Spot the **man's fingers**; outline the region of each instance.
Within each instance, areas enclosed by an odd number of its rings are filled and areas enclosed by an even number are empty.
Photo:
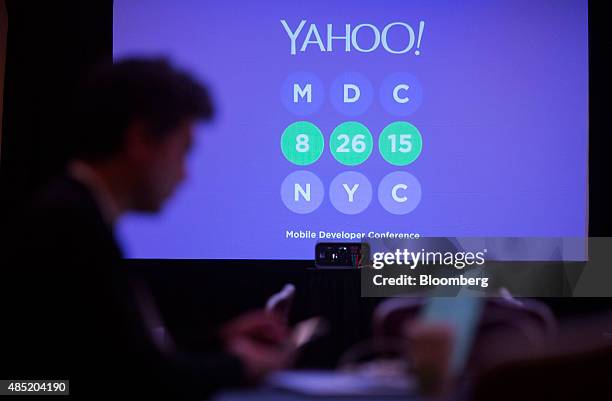
[[[240,316],[229,323],[225,326],[221,333],[223,337],[228,338],[239,336],[247,336],[255,340],[267,343],[272,343],[277,344],[286,341],[289,335],[289,329],[280,318],[274,314],[263,311],[255,311]]]
[[[229,351],[240,358],[246,366],[249,377],[254,381],[259,380],[271,372],[280,369],[287,367],[291,363],[292,357],[292,353],[285,349],[264,345],[249,338],[245,337],[240,337],[231,341],[229,345]]]

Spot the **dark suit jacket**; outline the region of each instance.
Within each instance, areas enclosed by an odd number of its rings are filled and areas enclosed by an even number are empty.
[[[63,174],[38,194],[24,216],[14,220],[19,223],[12,233],[10,258],[5,258],[3,289],[3,314],[11,317],[9,326],[2,330],[4,339],[1,378],[70,378],[70,394],[90,399],[96,396],[128,394],[142,398],[151,396],[169,399],[189,398],[194,399],[203,398],[220,387],[238,384],[243,380],[243,367],[238,359],[222,352],[200,355],[180,351],[169,357],[162,355],[153,344],[143,323],[127,276],[121,265],[122,254],[111,229],[105,222],[93,196],[85,185]]]

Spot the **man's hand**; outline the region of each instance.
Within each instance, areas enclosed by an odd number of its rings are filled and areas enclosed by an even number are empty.
[[[294,353],[294,349],[289,340],[289,330],[285,323],[275,314],[263,311],[255,311],[240,316],[226,324],[220,332],[222,338],[228,351],[242,360],[246,368],[248,377],[253,382],[261,379],[274,370],[282,369],[290,364]]]

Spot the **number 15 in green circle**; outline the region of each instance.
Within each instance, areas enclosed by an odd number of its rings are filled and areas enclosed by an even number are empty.
[[[383,129],[379,138],[379,150],[383,158],[392,165],[399,166],[405,166],[415,161],[419,156],[422,150],[422,136],[415,126],[407,122],[399,121],[390,124]]]
[[[324,138],[319,128],[315,125],[306,121],[299,121],[291,124],[284,130],[281,139],[281,150],[286,159],[292,163],[303,166],[312,164],[319,159],[322,154],[324,147]]]

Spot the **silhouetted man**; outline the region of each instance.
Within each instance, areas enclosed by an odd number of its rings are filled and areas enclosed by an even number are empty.
[[[64,173],[46,186],[36,197],[21,225],[24,229],[14,250],[21,262],[31,262],[31,267],[13,265],[10,270],[20,272],[10,280],[16,286],[11,293],[14,314],[9,332],[7,362],[2,370],[5,378],[62,378],[71,380],[71,394],[86,398],[129,393],[141,397],[165,395],[169,398],[201,398],[218,388],[256,380],[287,363],[289,352],[284,343],[287,337],[286,327],[273,316],[262,312],[244,315],[226,325],[219,352],[201,355],[184,352],[168,338],[161,340],[155,337],[156,306],[146,290],[135,291],[120,264],[122,253],[114,234],[114,224],[123,213],[131,210],[157,212],[186,175],[185,159],[193,140],[195,122],[212,118],[213,110],[207,91],[189,75],[175,69],[165,61],[132,59],[99,68],[86,81],[75,108],[75,157],[68,164]]]

